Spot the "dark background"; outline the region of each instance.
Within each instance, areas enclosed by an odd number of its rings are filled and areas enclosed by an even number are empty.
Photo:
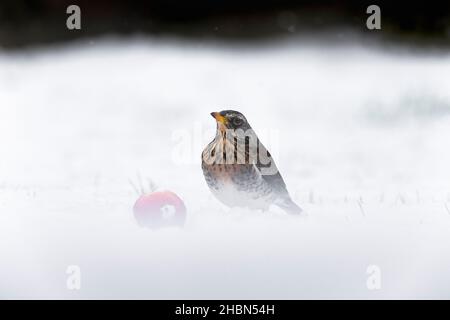
[[[408,2],[404,1],[339,1],[267,0],[141,0],[135,1],[77,0],[1,0],[0,5],[0,45],[4,48],[15,48],[29,45],[65,41],[85,37],[114,34],[118,35],[145,34],[156,36],[173,36],[191,38],[213,39],[223,41],[260,41],[275,37],[285,37],[303,33],[332,32],[338,27],[343,27],[360,32],[371,32],[366,29],[365,22],[368,16],[366,9],[371,3],[381,6],[382,24],[382,37],[413,44],[442,46],[450,44],[450,1],[433,2],[429,1]],[[71,4],[76,4],[81,7],[82,19],[82,30],[70,31],[66,28],[66,7]]]

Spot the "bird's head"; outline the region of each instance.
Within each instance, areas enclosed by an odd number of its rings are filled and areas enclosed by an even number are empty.
[[[251,128],[247,120],[243,114],[237,111],[229,110],[225,110],[220,112],[212,112],[211,114],[215,119],[217,123],[217,129],[221,131],[241,129],[245,131]]]

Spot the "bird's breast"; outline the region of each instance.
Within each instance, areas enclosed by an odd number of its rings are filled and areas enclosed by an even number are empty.
[[[232,207],[237,206],[264,209],[268,206],[272,199],[273,194],[271,188],[264,181],[256,171],[253,165],[221,164],[214,164],[210,165],[203,163],[202,167],[207,184],[216,198],[226,205]]]

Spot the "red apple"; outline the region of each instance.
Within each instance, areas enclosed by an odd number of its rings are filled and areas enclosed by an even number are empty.
[[[171,191],[160,191],[142,195],[136,202],[133,209],[135,217],[139,225],[152,228],[156,228],[170,226],[183,226],[186,219],[186,208],[181,198]]]

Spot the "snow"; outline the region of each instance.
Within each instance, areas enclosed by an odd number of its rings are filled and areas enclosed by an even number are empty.
[[[0,52],[0,298],[78,299],[85,298],[216,299],[389,298],[449,298],[450,238],[450,150],[448,146],[450,111],[450,55],[390,50],[348,42],[340,45],[294,40],[251,47],[139,38],[131,40],[109,39],[17,52]],[[308,212],[308,219],[292,218],[276,211],[263,213],[225,208],[210,194],[200,168],[200,151],[212,139],[215,126],[209,112],[232,108],[242,111],[273,155],[294,199]],[[187,203],[188,219],[185,227],[154,230],[138,227],[131,210],[138,197],[130,183],[150,179],[162,189],[174,191]],[[81,290],[68,290],[66,269],[73,264],[81,269]],[[381,269],[381,289],[369,291],[367,268],[373,264]]]

